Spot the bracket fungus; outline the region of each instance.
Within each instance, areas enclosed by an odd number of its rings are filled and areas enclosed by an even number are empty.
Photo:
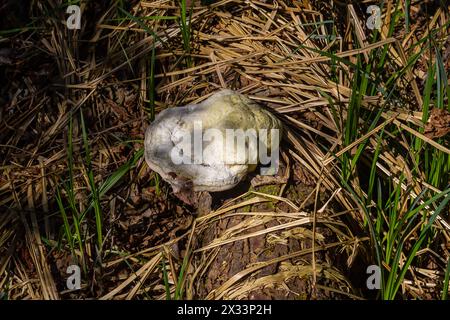
[[[213,192],[227,190],[237,185],[249,172],[254,171],[258,163],[266,165],[271,164],[269,169],[263,168],[262,174],[275,174],[278,163],[278,147],[281,136],[282,123],[275,116],[244,95],[231,90],[221,90],[199,104],[191,104],[181,107],[168,108],[158,114],[156,118],[147,128],[145,136],[145,158],[150,168],[160,174],[163,179],[172,185],[175,195],[184,190]]]

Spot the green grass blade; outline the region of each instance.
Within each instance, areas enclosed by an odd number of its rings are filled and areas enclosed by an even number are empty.
[[[103,243],[102,226],[102,215],[100,202],[98,192],[95,183],[94,178],[94,174],[92,169],[91,156],[88,140],[86,128],[83,113],[81,108],[80,110],[81,124],[83,140],[84,144],[85,154],[87,169],[88,179],[92,197],[92,202],[94,210],[95,215],[96,229],[98,250],[101,251]]]

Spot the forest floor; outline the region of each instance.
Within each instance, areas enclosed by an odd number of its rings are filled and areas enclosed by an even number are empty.
[[[0,6],[0,80],[0,299],[447,299],[450,268],[449,181],[450,155],[450,109],[448,75],[450,61],[449,6],[443,1],[382,1],[249,0],[65,1],[60,0],[20,1],[6,0]],[[199,209],[185,204],[173,195],[171,187],[146,165],[143,155],[144,131],[161,110],[198,102],[223,88],[238,90],[274,113],[285,123],[278,183],[254,186],[250,176],[233,190],[212,194],[212,202]],[[70,14],[66,10],[70,4],[80,6],[80,29],[70,29]],[[67,280],[80,269],[80,289],[71,287]]]

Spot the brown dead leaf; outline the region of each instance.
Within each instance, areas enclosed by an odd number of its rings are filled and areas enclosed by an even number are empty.
[[[431,110],[431,114],[429,119],[425,127],[424,135],[431,139],[440,138],[446,135],[450,132],[450,114],[447,110],[435,108]]]

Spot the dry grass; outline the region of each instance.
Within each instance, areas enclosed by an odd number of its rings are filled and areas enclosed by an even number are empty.
[[[120,0],[110,5],[84,3],[82,29],[75,32],[64,27],[65,4],[56,0],[31,2],[32,27],[0,38],[1,47],[11,48],[0,53],[0,68],[5,69],[2,97],[4,106],[0,116],[1,173],[0,180],[0,288],[9,299],[50,299],[88,297],[104,299],[163,299],[170,298],[244,299],[259,291],[277,289],[290,298],[371,298],[375,295],[364,288],[367,264],[377,264],[368,220],[389,222],[389,217],[370,215],[379,202],[366,185],[371,166],[379,181],[388,181],[394,189],[399,185],[398,219],[409,214],[414,198],[423,206],[416,227],[403,238],[404,246],[399,248],[399,267],[404,266],[415,242],[438,205],[426,201],[448,188],[448,183],[431,180],[419,160],[426,148],[445,158],[440,177],[448,177],[449,137],[432,138],[425,133],[429,112],[423,109],[428,61],[438,61],[436,51],[448,59],[448,12],[436,6],[427,17],[420,2],[413,0],[409,12],[420,17],[407,30],[396,12],[405,13],[406,7],[387,0],[382,12],[383,26],[375,42],[365,26],[365,5],[343,5],[329,1],[219,1],[207,7],[194,0],[188,31],[171,17],[182,16],[178,1],[134,1],[130,7],[121,7]],[[265,189],[248,190],[199,217],[191,214],[194,209],[184,206],[146,165],[141,156],[143,131],[155,115],[164,108],[199,102],[220,88],[236,89],[271,109],[285,122],[287,130],[282,148],[288,182],[269,192]],[[450,229],[446,207],[433,223],[432,235],[416,254],[395,297],[432,299],[440,297],[449,251]],[[217,282],[211,291],[205,283],[225,250],[254,240],[265,239],[269,250],[289,248],[265,259],[254,257],[231,277]],[[71,292],[65,289],[65,268],[74,262],[83,267],[82,290]],[[308,195],[297,197],[288,189],[296,181],[312,187]],[[376,93],[363,90],[364,76],[381,89]],[[305,292],[296,292],[290,286],[295,278],[306,282]],[[349,120],[355,117],[353,105],[358,102],[354,131],[347,141]],[[384,60],[379,74],[366,66],[378,63],[381,55]],[[426,50],[430,33],[438,51]],[[289,245],[294,239],[302,244],[294,250]],[[391,30],[391,19],[400,19]],[[389,274],[393,265],[383,264]],[[273,268],[271,275],[261,271]]]

